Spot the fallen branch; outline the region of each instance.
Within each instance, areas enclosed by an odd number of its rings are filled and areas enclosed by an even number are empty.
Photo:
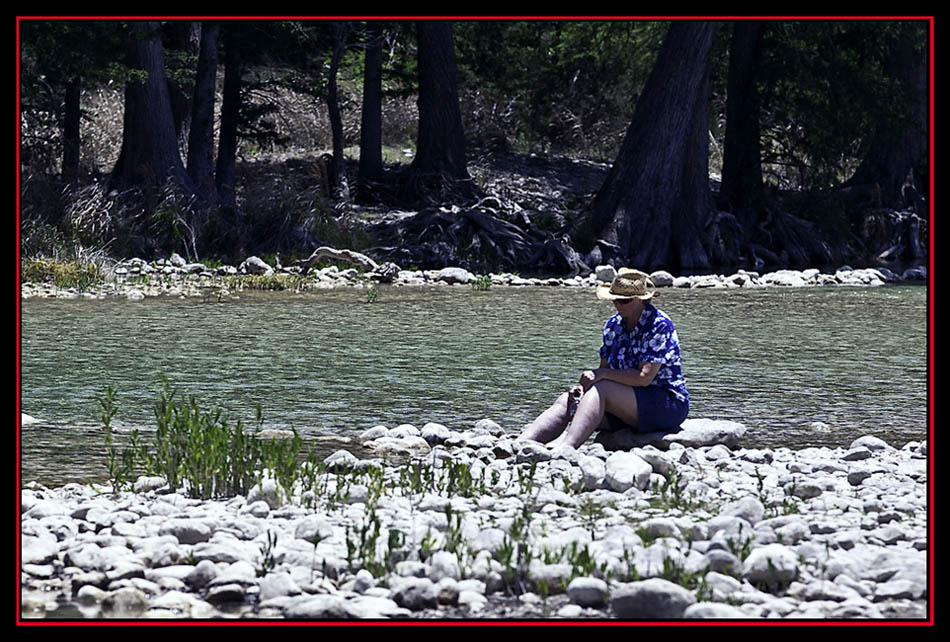
[[[374,271],[378,269],[379,265],[371,258],[361,253],[346,249],[340,250],[324,246],[316,249],[307,259],[296,262],[292,265],[303,268],[303,274],[307,274],[312,267],[318,262],[323,259],[328,259],[332,261],[345,263],[370,271]]]

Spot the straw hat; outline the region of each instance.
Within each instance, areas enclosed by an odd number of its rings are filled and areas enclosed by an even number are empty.
[[[595,293],[599,299],[606,300],[629,299],[634,298],[647,301],[659,295],[651,279],[646,273],[630,268],[620,268],[612,283],[599,285]]]

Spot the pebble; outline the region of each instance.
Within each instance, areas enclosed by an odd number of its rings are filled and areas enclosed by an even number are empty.
[[[702,419],[693,435],[637,446],[637,452],[611,451],[596,441],[561,455],[537,443],[512,440],[497,423],[483,422],[467,436],[432,422],[417,431],[407,424],[369,439],[420,439],[435,444],[414,458],[444,476],[459,462],[485,485],[449,495],[445,484],[415,491],[400,485],[399,466],[340,450],[326,459],[332,476],[359,475],[363,469],[382,467],[385,492],[373,504],[365,481],[346,503],[310,493],[305,507],[302,487],[287,490],[265,483],[244,497],[198,501],[145,477],[129,492],[75,485],[53,490],[33,483],[21,490],[21,616],[43,618],[58,604],[73,602],[89,617],[242,618],[330,619],[343,618],[535,618],[672,620],[706,618],[926,618],[928,594],[928,479],[920,461],[920,444],[898,448],[872,437],[839,447],[746,451],[736,427]],[[488,437],[513,444],[506,458],[489,448],[476,460],[467,439]],[[670,475],[687,482],[680,506],[658,490]],[[375,539],[359,538],[372,513],[379,522]],[[708,478],[713,454],[718,483]],[[862,453],[856,461],[844,460],[848,453]],[[354,447],[364,456],[373,449]]]

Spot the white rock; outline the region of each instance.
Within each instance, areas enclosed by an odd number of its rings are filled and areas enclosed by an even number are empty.
[[[451,578],[457,581],[460,577],[460,566],[457,556],[453,553],[444,550],[435,552],[428,561],[429,565],[428,578],[434,582],[438,582],[444,578]]]
[[[630,452],[615,452],[609,456],[605,464],[606,472],[605,480],[609,488],[618,492],[623,492],[634,486],[642,491],[648,488],[652,471],[652,467],[640,457]]]
[[[754,549],[743,562],[744,568],[743,578],[754,584],[760,583],[770,586],[778,586],[787,585],[798,577],[799,569],[798,555],[790,548],[781,544],[770,544],[765,546]]]
[[[618,273],[612,265],[601,265],[594,268],[594,275],[598,282],[611,283]]]
[[[439,271],[436,276],[436,280],[454,284],[468,284],[476,279],[475,275],[465,269],[458,267],[448,267]]]
[[[683,614],[683,619],[748,619],[750,616],[743,611],[734,606],[716,602],[702,602],[691,605],[687,607]]]
[[[606,604],[609,594],[609,588],[606,582],[598,578],[590,577],[577,577],[572,580],[568,586],[567,593],[571,600],[575,603],[583,607],[600,608]]]
[[[889,445],[883,440],[875,436],[867,435],[854,440],[851,444],[849,450],[853,450],[862,447],[867,449],[870,451],[885,451],[894,450],[894,448]]]
[[[238,268],[239,272],[249,274],[258,274],[266,276],[272,275],[275,272],[273,268],[261,259],[255,256],[250,256]]]
[[[650,274],[650,278],[656,288],[660,288],[673,286],[674,278],[668,271],[659,270]]]
[[[584,488],[587,490],[597,490],[605,487],[606,479],[606,467],[604,461],[598,457],[587,455],[581,455],[578,459],[578,465],[583,475]]]

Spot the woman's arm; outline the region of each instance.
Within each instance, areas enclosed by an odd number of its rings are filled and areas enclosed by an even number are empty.
[[[601,367],[595,370],[585,371],[581,377],[580,385],[586,390],[598,380],[611,380],[626,385],[638,387],[644,387],[650,385],[660,368],[661,364],[657,362],[647,362],[641,363],[639,369],[612,369],[607,367],[602,359]]]

